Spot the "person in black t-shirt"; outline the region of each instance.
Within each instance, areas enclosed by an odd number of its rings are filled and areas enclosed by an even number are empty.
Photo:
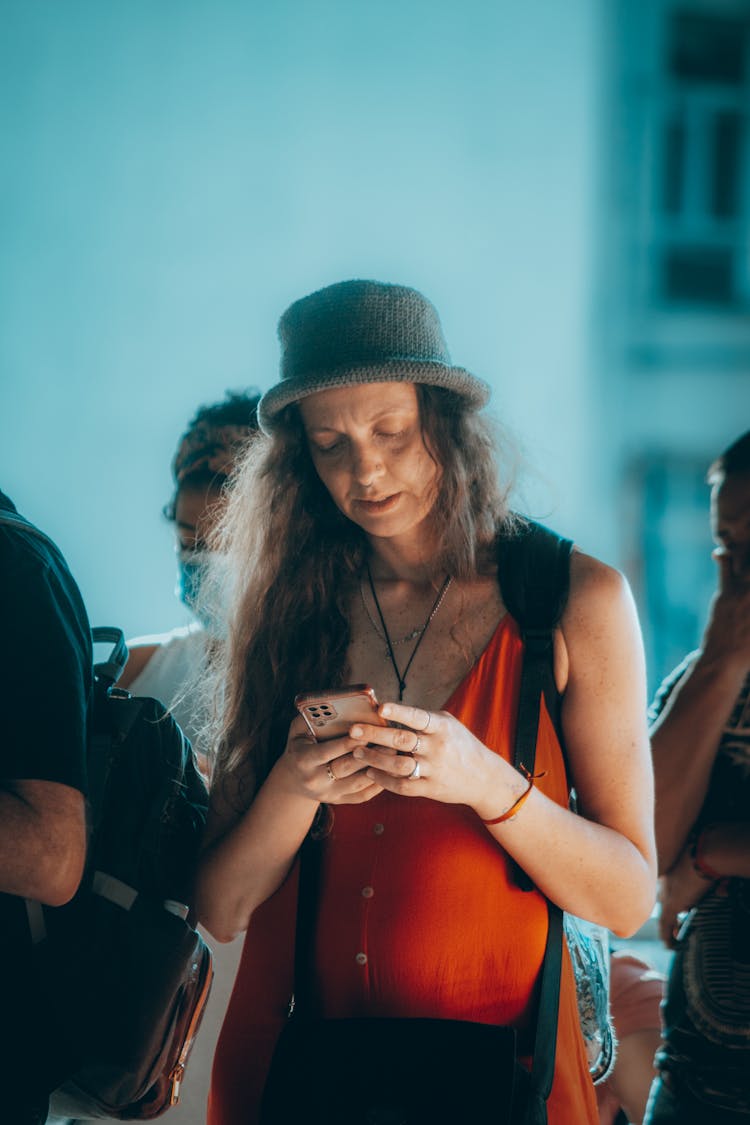
[[[16,517],[13,503],[0,491],[0,625],[3,657],[0,681],[0,951],[4,970],[0,1011],[0,1120],[17,1125],[36,1125],[47,1119],[47,1091],[42,1077],[47,1060],[40,1057],[38,1034],[41,1013],[36,1003],[31,962],[32,944],[25,899],[58,907],[72,898],[80,884],[85,858],[85,754],[92,685],[92,650],[89,623],[80,593],[60,552],[41,536],[7,521]]]
[[[652,742],[656,784],[656,832],[662,884],[661,938],[675,950],[664,1006],[664,1041],[655,1059],[658,1071],[645,1120],[650,1125],[722,1125],[750,1121],[750,430],[729,447],[709,469],[712,532],[717,545],[718,581],[700,649],[686,658],[660,688],[652,709]]]

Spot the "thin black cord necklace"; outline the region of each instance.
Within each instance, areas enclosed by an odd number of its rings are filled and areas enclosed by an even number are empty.
[[[402,703],[406,684],[406,677],[429,626],[439,610],[452,582],[452,575],[447,575],[438,593],[431,609],[420,631],[402,674],[396,661],[391,640],[377,595],[369,564],[366,562],[368,580],[374,603],[378,613],[387,645],[388,655],[399,685],[398,701]]]

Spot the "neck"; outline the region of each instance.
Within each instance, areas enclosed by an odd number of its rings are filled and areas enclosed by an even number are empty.
[[[431,550],[431,544],[426,544],[422,538],[418,542],[369,537],[369,555],[368,562],[373,578],[379,581],[401,581],[427,585],[440,584],[446,572],[436,564],[435,551]]]

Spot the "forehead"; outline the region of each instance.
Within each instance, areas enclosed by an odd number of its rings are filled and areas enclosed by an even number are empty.
[[[383,383],[367,383],[329,389],[317,392],[300,401],[299,408],[306,430],[334,427],[347,423],[368,424],[389,413],[405,412],[418,413],[418,399],[416,386],[408,382],[387,382]]]

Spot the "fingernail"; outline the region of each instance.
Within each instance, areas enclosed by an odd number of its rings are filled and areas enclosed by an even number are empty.
[[[358,747],[353,750],[352,755],[355,759],[362,759],[364,756],[364,751],[362,747]]]
[[[386,704],[381,709],[381,713],[383,717],[387,717],[392,714],[391,707]]]
[[[357,738],[361,737],[363,733],[362,727],[355,726],[351,729],[350,733],[352,737]]]

